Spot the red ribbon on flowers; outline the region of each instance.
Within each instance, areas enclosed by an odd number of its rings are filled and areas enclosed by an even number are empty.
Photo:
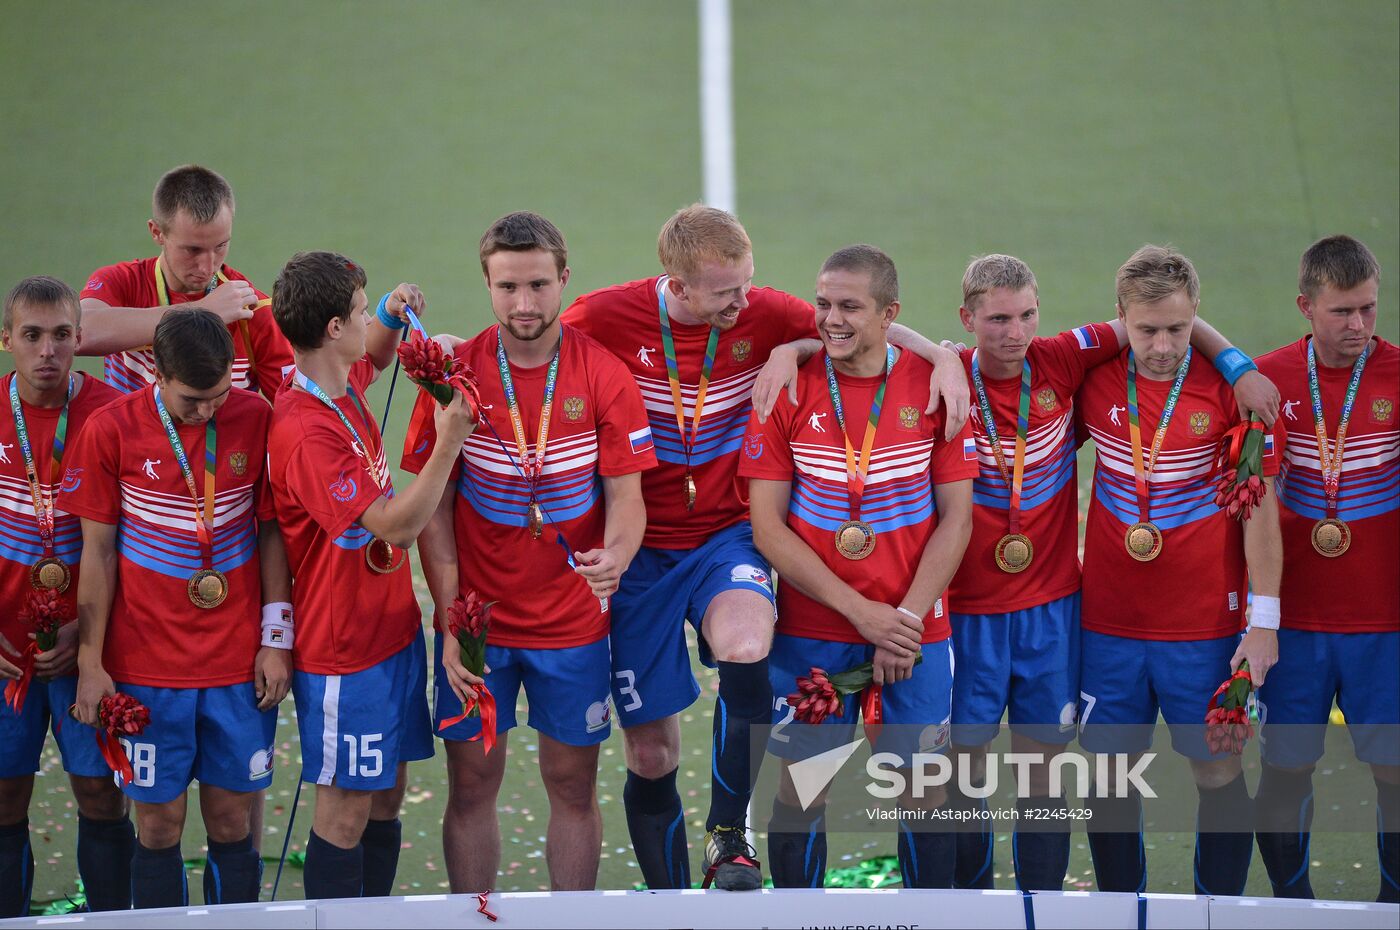
[[[882,685],[872,683],[863,690],[861,696],[861,710],[866,736],[872,747],[872,752],[877,741],[879,733],[883,725],[883,712]]]
[[[120,742],[120,737],[140,735],[150,723],[150,713],[148,708],[135,698],[121,691],[102,698],[98,710],[98,725],[96,737],[102,755],[109,767],[117,775],[119,786],[133,781],[134,772]]]
[[[478,913],[483,915],[492,922],[496,922],[499,918],[488,909],[488,898],[490,891],[477,894],[478,904]]]
[[[440,722],[438,728],[440,732],[468,718],[474,710],[479,711],[482,725],[479,733],[467,741],[484,740],[484,752],[488,754],[495,747],[497,732],[497,709],[494,697],[486,684],[475,686],[477,696],[463,703],[463,713]]]
[[[16,716],[20,714],[34,675],[34,666],[35,660],[40,651],[36,642],[30,641],[22,651],[18,664],[21,670],[20,678],[8,681],[4,691],[4,703],[12,709]]]
[[[104,730],[98,730],[97,739],[101,754],[109,767],[116,775],[121,786],[131,782],[135,776],[129,760],[118,738]]]

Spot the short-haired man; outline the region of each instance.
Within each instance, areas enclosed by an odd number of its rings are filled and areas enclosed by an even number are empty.
[[[1400,535],[1400,348],[1375,334],[1380,268],[1369,248],[1349,235],[1322,238],[1307,249],[1300,262],[1298,308],[1310,324],[1310,335],[1258,359],[1260,369],[1276,381],[1288,403],[1275,432],[1282,447],[1282,472],[1278,483],[1286,573],[1281,594],[1280,660],[1260,694],[1264,764],[1256,799],[1259,820],[1258,845],[1277,896],[1312,898],[1308,872],[1313,768],[1323,751],[1324,733],[1334,699],[1344,712],[1358,759],[1370,764],[1377,789],[1377,840],[1381,877],[1378,901],[1396,903],[1400,887],[1400,743],[1396,737],[1400,703],[1395,657],[1400,653],[1400,577],[1395,570],[1395,544]]]
[[[407,550],[432,516],[472,422],[459,399],[434,413],[441,444],[429,457],[418,479],[396,495],[377,423],[365,407],[364,392],[394,356],[408,305],[423,311],[423,296],[417,287],[403,283],[383,298],[373,318],[369,316],[363,267],[334,252],[305,252],[294,255],[277,276],[272,305],[277,324],[293,347],[297,366],[278,394],[268,443],[269,475],[293,577],[296,621],[293,682],[303,757],[303,780],[316,784],[316,803],[304,874],[308,898],[382,896],[391,893],[401,844],[400,812],[408,761],[432,757],[433,749],[426,696],[426,653],[419,607],[413,592]]]
[[[253,393],[231,387],[232,340],[221,320],[210,311],[195,308],[170,311],[158,324],[153,341],[157,384],[126,395],[91,416],[71,455],[66,506],[83,520],[83,570],[78,584],[79,672],[76,713],[85,724],[96,724],[99,701],[120,689],[150,708],[151,724],[142,735],[122,739],[134,774],[122,788],[135,803],[139,839],[132,864],[132,902],[137,908],[177,906],[188,901],[181,848],[189,783],[197,779],[209,850],[203,899],[211,904],[255,901],[260,888],[261,862],[250,835],[251,806],[271,781],[277,704],[288,690],[290,653],[260,636],[260,618],[289,608],[290,580],[264,471],[271,406]]]
[[[711,795],[704,862],[706,880],[725,890],[757,889],[762,881],[758,863],[745,841],[746,813],[759,760],[750,760],[750,729],[770,719],[773,698],[768,687],[768,657],[775,614],[770,570],[754,546],[738,475],[739,449],[751,408],[766,416],[801,363],[819,349],[810,304],[775,289],[755,286],[752,245],[740,221],[725,211],[697,204],[678,211],[662,226],[657,249],[664,274],[584,294],[565,312],[564,321],[597,340],[624,362],[642,391],[660,464],[641,479],[649,526],[613,604],[613,690],[629,768],[623,796],[634,852],[648,888],[690,888],[685,824],[676,779],[680,748],[679,713],[699,696],[683,631],[688,620],[699,632],[701,661],[718,669],[719,688],[714,715]],[[930,410],[946,392],[958,426],[965,419],[967,388],[956,358],[898,324],[890,340],[919,354],[943,358]]]
[[[1250,800],[1238,755],[1213,756],[1204,740],[1203,710],[1215,688],[1245,660],[1257,686],[1277,659],[1278,594],[1282,559],[1272,475],[1278,471],[1272,441],[1267,441],[1263,460],[1265,496],[1243,527],[1214,503],[1218,456],[1224,435],[1240,418],[1227,381],[1212,367],[1195,361],[1189,342],[1199,302],[1199,281],[1190,260],[1175,250],[1149,244],[1136,251],[1117,272],[1118,316],[1127,328],[1129,348],[1116,360],[1090,371],[1075,402],[1082,431],[1096,441],[1096,466],[1084,548],[1080,704],[1081,745],[1092,752],[1139,754],[1149,748],[1158,711],[1171,728],[1173,749],[1188,758],[1199,796],[1195,875],[1197,894],[1243,894],[1250,856]],[[1093,815],[1090,845],[1100,891],[1143,891],[1146,879],[1139,794],[1090,798]],[[1246,602],[1246,568],[1254,597],[1248,632],[1241,638]]]
[[[609,601],[641,542],[645,521],[640,472],[656,463],[641,396],[621,363],[596,342],[558,320],[569,275],[564,237],[550,221],[536,213],[516,212],[497,219],[481,237],[478,254],[497,324],[455,348],[455,358],[477,372],[484,423],[464,443],[455,476],[418,545],[438,616],[435,716],[448,751],[449,797],[443,824],[444,849],[453,892],[493,889],[501,855],[496,803],[505,769],[507,732],[516,725],[514,709],[522,685],[530,708],[529,725],[538,732],[540,770],[550,806],[545,855],[553,890],[586,890],[595,887],[603,825],[596,797],[598,746],[610,733]],[[495,751],[485,753],[479,716],[445,727],[484,681],[465,669],[444,618],[459,592],[470,589],[492,603],[484,680],[499,708]],[[428,428],[408,437],[403,468],[420,471],[435,437],[426,413],[435,401],[421,393],[414,419]]]
[[[953,673],[945,592],[967,545],[972,523],[972,480],[978,469],[970,428],[945,441],[943,413],[927,416],[930,365],[888,343],[886,332],[900,310],[895,263],[871,245],[842,248],[826,260],[816,284],[816,321],[825,351],[806,362],[799,371],[796,408],[780,403],[766,422],[751,418],[739,470],[749,480],[754,541],[779,574],[778,620],[770,662],[772,692],[785,695],[814,666],[833,673],[873,660],[883,723],[939,737],[916,747],[898,739],[907,762],[913,749],[928,752],[946,749]],[[821,887],[825,869],[824,801],[799,808],[787,766],[802,757],[801,740],[780,732],[794,717],[786,703],[771,716],[776,726],[769,748],[784,759],[784,771],[769,830],[769,859],[775,887]],[[898,851],[906,887],[952,887],[955,851],[952,833],[914,828],[913,821],[900,820]],[[861,701],[854,699],[822,724],[851,726],[859,717]],[[901,801],[901,807],[940,807],[945,792],[937,789]]]
[[[1010,716],[1012,751],[1039,754],[1047,762],[1029,766],[1029,795],[1019,798],[1013,854],[1017,886],[1023,890],[1060,890],[1068,866],[1069,840],[1064,798],[1050,797],[1048,759],[1074,736],[1079,670],[1080,583],[1074,397],[1090,368],[1116,357],[1128,343],[1122,321],[1089,324],[1048,338],[1037,337],[1039,302],[1037,279],[1023,260],[993,253],[973,260],[964,272],[960,316],[965,329],[976,336],[976,347],[961,352],[973,390],[973,429],[981,471],[974,483],[974,524],[967,553],[951,585],[953,642],[958,671],[954,685],[952,734],[956,758],[968,760],[974,784],[983,782],[986,749],[1004,715]],[[989,817],[971,816],[958,836],[958,887],[993,887],[993,847]],[[1276,390],[1261,376],[1237,364],[1225,366],[1242,406],[1259,408],[1270,421],[1277,406]],[[1192,343],[1218,364],[1242,356],[1198,316],[1192,329]],[[955,787],[950,802],[960,809],[986,809],[986,799],[972,800]]]
[[[130,864],[134,835],[125,802],[97,748],[94,731],[68,717],[66,710],[74,701],[77,625],[65,623],[53,648],[38,652],[32,631],[19,618],[32,592],[51,590],[60,596],[70,622],[75,619],[76,576],[82,544],[79,518],[68,512],[64,484],[64,450],[82,434],[90,414],[121,395],[108,385],[71,368],[81,336],[81,314],[76,293],[63,282],[45,275],[20,280],[4,298],[0,340],[15,359],[15,370],[0,381],[0,392],[8,401],[8,414],[0,414],[0,519],[5,528],[0,557],[0,683],[20,679],[26,656],[32,655],[33,676],[19,713],[0,703],[0,917],[28,917],[34,867],[27,814],[46,731],[52,726],[78,809],[77,865],[92,911],[130,907]]]
[[[225,264],[232,235],[235,204],[232,188],[222,176],[199,165],[183,165],[162,175],[154,190],[148,229],[160,252],[156,257],[127,261],[94,270],[81,293],[85,332],[82,354],[105,355],[105,380],[126,393],[155,382],[156,373],[151,344],[155,327],[171,305],[198,306],[216,313],[228,327],[235,343],[232,387],[261,391],[271,400],[292,360],[291,350],[273,321],[267,296],[254,288],[240,272]]]

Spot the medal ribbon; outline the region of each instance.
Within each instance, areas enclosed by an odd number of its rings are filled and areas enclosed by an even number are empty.
[[[1329,518],[1334,516],[1338,509],[1338,495],[1346,436],[1353,407],[1359,384],[1370,350],[1369,344],[1354,364],[1344,399],[1335,445],[1335,452],[1330,455],[1313,342],[1310,338],[1308,345],[1308,373],[1312,407],[1326,501],[1326,513]]]
[[[711,326],[699,381],[689,438],[686,431],[684,405],[675,346],[664,294],[665,281],[658,281],[657,292],[664,357],[680,437],[686,460],[687,474],[690,470],[690,461],[697,438],[707,392],[715,360],[720,331],[717,327]]]
[[[256,383],[256,372],[253,348],[248,320],[244,319],[238,322],[239,332],[244,342],[246,355],[251,375],[249,383]],[[163,274],[161,259],[158,255],[155,262],[155,281],[159,306],[166,306],[170,305],[168,290]],[[220,283],[227,283],[229,280],[220,267],[204,291],[205,296],[212,292]]]
[[[204,440],[205,454],[205,468],[204,497],[202,507],[199,493],[188,458],[173,421],[164,404],[158,387],[153,387],[153,394],[156,406],[169,443],[175,455],[194,505],[197,536],[204,551],[205,568],[212,568],[213,554],[213,536],[216,477],[216,435],[215,420],[212,416],[206,423]]]
[[[1127,370],[1127,397],[1130,441],[1132,448],[1138,505],[1140,517],[1143,522],[1150,522],[1150,494],[1148,478],[1154,467],[1171,420],[1185,379],[1189,370],[1193,351],[1189,347],[1179,366],[1152,442],[1149,455],[1145,464],[1143,450],[1137,390],[1136,364],[1133,353],[1129,350]]]
[[[1013,469],[1009,474],[995,421],[980,371],[978,352],[974,350],[972,358],[972,377],[982,415],[982,422],[1000,474],[1010,487],[1010,497],[1008,511],[1009,529],[1012,534],[1019,534],[1020,508],[1024,476],[1031,394],[1032,372],[1028,359],[1023,358],[1022,375],[1016,425],[1016,440]]]
[[[507,357],[498,330],[497,349],[497,360],[522,471],[529,485],[530,499],[534,501],[546,453],[550,420],[562,345],[562,329],[560,340],[549,365],[541,410],[535,451],[532,460],[528,449],[525,431]]]
[[[363,441],[359,433],[341,410],[319,385],[303,373],[298,370],[294,372],[294,383],[315,397],[334,412],[352,438],[352,449],[365,460],[366,467],[378,487],[385,489],[385,476],[380,473],[377,458]],[[347,384],[347,392],[365,424],[373,423],[354,389]]]
[[[58,486],[68,421],[68,410],[74,388],[74,377],[70,374],[67,391],[54,436],[50,468],[50,482],[48,490],[40,483],[18,391],[18,372],[11,376],[9,392],[12,414],[24,461],[26,474],[45,557],[52,557],[54,549],[55,519],[54,489]]]
[[[873,399],[859,457],[857,457],[848,433],[834,366],[829,356],[824,356],[828,388],[837,421],[843,433],[847,466],[847,482],[852,520],[859,520],[861,502],[873,452],[875,437],[890,373],[895,361],[895,351],[893,345],[887,345],[884,377]]]

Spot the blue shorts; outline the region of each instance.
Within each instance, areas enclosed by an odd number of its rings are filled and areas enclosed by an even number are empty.
[[[360,791],[377,791],[395,786],[399,764],[433,757],[434,750],[426,694],[426,644],[421,628],[412,642],[397,653],[365,669],[347,675],[323,675],[296,670],[292,679],[302,750],[302,781]]]
[[[1074,738],[1078,691],[1080,636],[1080,593],[1076,593],[1040,605],[1004,614],[951,614],[952,639],[958,674],[954,681],[952,722],[954,743],[962,746],[983,746],[996,736],[1003,713],[1009,709],[1009,723],[1015,730],[1043,743],[1064,744]]]
[[[1170,729],[1173,750],[1191,759],[1206,760],[1224,757],[1211,754],[1206,744],[1204,720],[1209,700],[1217,688],[1231,675],[1230,661],[1241,640],[1238,635],[1205,640],[1171,641],[1132,639],[1083,630],[1081,644],[1080,745],[1092,753],[1137,753],[1150,748],[1158,712]]]
[[[769,658],[770,680],[775,697],[768,751],[776,757],[789,760],[801,760],[855,740],[855,726],[861,722],[860,695],[849,695],[842,714],[829,716],[819,725],[794,724],[794,708],[787,703],[786,696],[796,690],[796,678],[808,675],[814,666],[834,674],[872,660],[876,647],[867,643],[842,643],[776,633]],[[954,671],[954,655],[950,641],[923,644],[923,661],[915,666],[911,679],[883,686],[883,727],[873,751],[896,753],[908,762],[916,752],[928,753],[946,751],[949,742]]]
[[[485,660],[490,672],[484,677],[497,705],[497,733],[502,733],[516,726],[515,706],[520,689],[524,687],[529,709],[528,726],[561,743],[576,746],[593,746],[608,738],[611,728],[611,697],[609,691],[609,639],[604,637],[590,644],[560,649],[535,649],[487,646]],[[447,683],[442,661],[443,635],[435,635],[434,730],[441,721],[460,715],[463,706]],[[481,718],[471,716],[437,733],[445,740],[468,741],[480,734]]]
[[[1400,632],[1364,633],[1330,633],[1284,629],[1279,631],[1279,661],[1268,674],[1259,694],[1261,752],[1269,763],[1286,768],[1311,765],[1322,757],[1327,726],[1334,698],[1345,716],[1358,760],[1377,765],[1400,766],[1400,680],[1393,665],[1400,650]]]
[[[142,734],[120,740],[133,769],[133,780],[122,787],[125,794],[138,802],[153,804],[167,803],[184,793],[192,780],[237,792],[251,792],[271,786],[277,709],[258,710],[253,682],[210,688],[171,688],[115,683],[116,690],[130,694],[150,709],[151,721]]]
[[[683,626],[687,621],[699,631],[708,605],[717,595],[730,590],[752,591],[774,602],[771,568],[753,546],[751,525],[745,521],[718,532],[694,550],[640,549],[628,568],[612,601],[612,657],[613,691],[619,724],[624,728],[669,716],[691,706],[701,691],[692,672]],[[715,665],[701,636],[701,661],[710,668]]]
[[[0,779],[17,778],[39,771],[43,744],[50,725],[60,750],[64,770],[73,775],[96,777],[110,776],[111,772],[102,757],[96,741],[96,731],[68,716],[68,709],[75,701],[77,677],[66,676],[47,681],[33,678],[20,715],[16,716],[9,706],[0,701]]]

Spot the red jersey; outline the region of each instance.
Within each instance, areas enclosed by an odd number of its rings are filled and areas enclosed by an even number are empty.
[[[17,648],[23,648],[31,631],[19,623],[17,615],[31,589],[30,568],[45,556],[19,438],[9,404],[10,383],[17,376],[12,373],[0,379],[0,402],[5,406],[0,416],[0,634]],[[20,401],[41,491],[55,502],[54,555],[68,566],[73,576],[63,596],[70,619],[76,618],[76,594],[82,542],[80,519],[67,511],[67,496],[61,492],[70,484],[52,474],[53,442],[62,408],[39,408]],[[67,473],[72,471],[72,450],[90,415],[122,394],[94,377],[74,372],[74,393],[69,402],[65,445],[68,451],[62,462]]]
[[[226,575],[229,595],[219,606],[204,610],[192,605],[187,588],[192,575],[207,566],[199,539],[194,502],[157,411],[154,386],[124,396],[91,416],[78,439],[64,481],[65,509],[82,518],[118,526],[116,584],[104,643],[103,666],[115,681],[160,687],[217,687],[250,681],[260,640],[261,589],[257,521],[275,519],[264,470],[271,407],[259,395],[234,388],[215,416],[215,483],[212,567]],[[205,425],[175,424],[201,498],[205,492]]]
[[[1187,641],[1235,635],[1242,628],[1247,584],[1242,522],[1229,516],[1214,504],[1220,446],[1226,431],[1240,421],[1232,391],[1206,358],[1195,352],[1150,480],[1150,519],[1163,534],[1162,552],[1151,562],[1137,562],[1126,549],[1125,534],[1140,519],[1129,430],[1126,377],[1128,350],[1088,373],[1076,402],[1078,421],[1096,444],[1096,465],[1085,540],[1082,595],[1082,628],[1132,639]],[[1154,381],[1138,374],[1137,383],[1143,453],[1146,460],[1173,381]],[[1267,436],[1263,464],[1265,476],[1277,475],[1278,461],[1272,438]]]
[[[1328,515],[1307,370],[1307,337],[1257,359],[1259,368],[1278,387],[1284,404],[1274,430],[1283,450],[1278,485],[1285,565],[1281,592],[1283,628],[1345,633],[1400,631],[1400,574],[1396,570],[1395,544],[1400,535],[1400,384],[1400,348],[1377,336],[1356,392],[1345,443],[1336,514],[1351,530],[1350,548],[1340,557],[1323,557],[1311,546],[1313,525]],[[1339,421],[1352,370],[1318,365],[1317,370],[1329,455],[1334,454]]]
[[[951,442],[943,441],[944,409],[931,417],[925,416],[932,365],[904,350],[890,372],[859,515],[876,533],[876,547],[866,559],[852,562],[836,551],[834,531],[852,516],[846,478],[845,445],[828,388],[824,352],[819,352],[799,369],[797,407],[781,401],[764,425],[751,418],[738,470],[743,477],[793,482],[787,524],[841,579],[868,599],[897,606],[907,593],[924,550],[938,523],[932,485],[972,479],[979,473],[970,424]],[[779,586],[777,632],[835,642],[862,643],[866,641],[846,618],[788,585]],[[867,426],[871,406],[884,375],[859,379],[836,373],[850,442],[859,453]],[[945,591],[924,619],[924,643],[938,642],[950,636]]]
[[[234,340],[233,387],[262,391],[271,400],[285,375],[293,365],[292,351],[273,318],[268,295],[254,289],[259,300],[246,327],[236,324],[228,326]],[[93,298],[113,307],[149,308],[161,305],[155,270],[156,258],[152,257],[103,267],[94,271],[80,294],[81,299]],[[104,378],[121,391],[129,392],[155,382],[155,365],[152,347],[145,346],[105,356]],[[169,292],[169,303],[176,305],[200,300],[205,295]],[[226,265],[219,271],[224,279],[247,281],[246,276]]]
[[[980,470],[974,484],[974,518],[970,543],[950,588],[951,609],[962,614],[1007,613],[1043,604],[1079,591],[1077,449],[1072,401],[1089,369],[1119,354],[1117,338],[1111,324],[1090,324],[1052,337],[1034,339],[1027,354],[1031,369],[1031,395],[1020,512],[1020,532],[1031,540],[1034,554],[1031,564],[1020,573],[1006,573],[997,567],[993,553],[999,540],[1009,532],[1010,484],[999,470],[974,386],[970,411]],[[1008,473],[1013,471],[1022,377],[995,379],[981,375]],[[963,350],[962,359],[971,381],[973,350]]]
[[[657,464],[640,395],[623,365],[600,345],[570,326],[564,326],[542,473],[535,493],[548,521],[539,539],[528,528],[529,485],[517,468],[519,456],[497,359],[498,327],[494,325],[458,347],[454,356],[476,371],[484,416],[501,441],[483,424],[463,444],[455,476],[454,517],[460,587],[476,589],[486,601],[495,601],[488,638],[492,645],[537,649],[574,647],[594,642],[609,634],[609,618],[584,580],[573,572],[555,536],[561,532],[574,552],[603,547],[606,515],[600,478],[638,473]],[[535,453],[549,365],[526,369],[509,366],[528,449]],[[401,466],[412,474],[420,471],[436,441],[431,398],[420,391]]]
[[[802,338],[817,338],[813,308],[807,302],[772,288],[754,287],[748,294],[749,305],[732,328],[720,334],[689,467],[697,488],[694,510],[686,510],[685,480],[687,461],[668,376],[659,317],[658,291],[668,279],[664,275],[603,289],[581,296],[566,310],[563,319],[603,345],[623,362],[641,390],[659,465],[642,476],[648,523],[643,545],[667,549],[696,548],[715,533],[748,518],[747,502],[737,482],[740,448],[751,409],[751,392],[758,374],[774,347]],[[671,320],[684,413],[685,439],[689,440],[710,329],[709,325],[681,323]]]
[[[421,626],[421,613],[412,588],[411,569],[406,551],[393,550],[403,560],[395,570],[382,575],[371,568],[365,551],[374,537],[356,521],[376,499],[394,494],[378,424],[349,394],[335,399],[336,406],[354,427],[385,484],[381,488],[340,418],[319,399],[296,386],[289,377],[277,395],[268,446],[269,476],[292,576],[296,639],[293,658],[296,669],[322,675],[351,674],[381,662],[411,644]],[[376,373],[368,356],[353,364],[347,381],[361,402]]]

